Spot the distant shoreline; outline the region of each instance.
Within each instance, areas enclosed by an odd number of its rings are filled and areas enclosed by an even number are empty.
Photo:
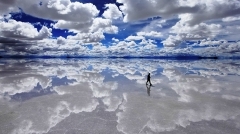
[[[197,56],[108,56],[104,57],[96,56],[0,56],[1,59],[93,59],[97,58],[114,59],[165,59],[182,60],[191,60],[208,59],[212,59],[216,60],[221,59],[240,59],[240,57],[219,57],[215,56],[211,57]]]

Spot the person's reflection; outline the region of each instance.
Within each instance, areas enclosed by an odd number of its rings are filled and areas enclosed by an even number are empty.
[[[147,89],[147,93],[149,97],[150,95],[150,93],[151,89],[150,91],[151,87],[150,85],[146,85]]]

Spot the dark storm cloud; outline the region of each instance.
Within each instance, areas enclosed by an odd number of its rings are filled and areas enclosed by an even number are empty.
[[[2,37],[0,37],[0,49],[2,49],[6,51],[7,52],[30,52],[32,52],[28,49],[35,43],[27,41],[23,41],[15,39],[8,38]]]

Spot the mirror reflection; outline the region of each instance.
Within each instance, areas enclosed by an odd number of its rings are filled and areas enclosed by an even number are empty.
[[[108,134],[163,133],[216,133],[220,132],[225,133],[238,134],[240,130],[240,62],[236,60],[213,60],[177,61],[146,59],[74,59],[70,60],[54,59],[9,60],[5,59],[1,59],[0,66],[0,133],[9,134],[21,133],[25,134],[30,133],[103,133]]]

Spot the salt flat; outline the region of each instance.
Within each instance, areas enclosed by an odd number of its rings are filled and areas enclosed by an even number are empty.
[[[60,134],[64,133],[71,134],[119,134],[123,133],[128,134],[146,133],[157,134],[190,134],[194,133],[199,134],[205,133],[218,134],[239,134],[240,130],[240,61],[236,60],[169,60],[147,59],[25,59],[27,60],[20,59],[16,60],[12,59],[0,59],[0,133],[5,134],[26,134],[37,133]],[[149,72],[151,76],[152,87],[146,86],[147,76]]]

